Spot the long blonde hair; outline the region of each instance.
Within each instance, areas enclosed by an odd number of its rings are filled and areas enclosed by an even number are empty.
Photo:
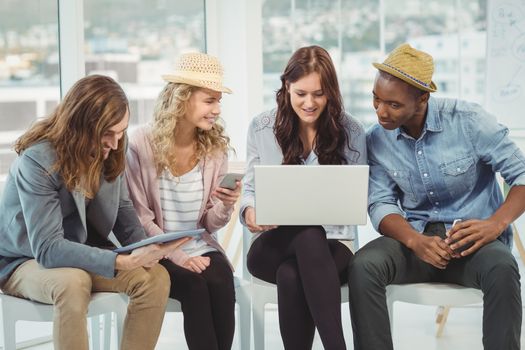
[[[157,173],[161,174],[163,170],[167,167],[169,168],[176,163],[176,158],[172,152],[175,140],[175,132],[178,122],[187,113],[189,101],[193,93],[201,88],[186,84],[180,83],[168,83],[158,96],[154,110],[152,125],[151,141]],[[230,138],[225,135],[220,117],[214,124],[211,130],[196,129],[196,152],[195,157],[197,161],[202,159],[209,155],[214,156],[219,156],[226,153],[230,150]]]
[[[124,171],[125,163],[125,150],[126,138],[124,137],[119,141],[117,150],[112,150],[105,161],[102,149],[102,137],[108,129],[122,121],[128,109],[128,100],[121,87],[112,79],[106,76],[96,75],[91,75],[77,81],[52,113],[46,118],[38,121],[15,142],[14,150],[19,154],[32,145],[44,140],[49,141],[54,148],[57,158],[52,170],[60,173],[67,189],[71,192],[78,189],[82,191],[88,198],[93,198],[98,191],[102,172],[107,181],[113,181]]]

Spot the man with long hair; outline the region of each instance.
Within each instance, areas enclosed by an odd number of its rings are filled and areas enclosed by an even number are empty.
[[[135,250],[129,255],[118,254],[107,248],[112,246],[107,237],[112,231],[121,244],[126,245],[142,240],[146,236],[129,199],[124,176],[126,131],[129,119],[128,101],[120,86],[111,78],[96,75],[83,78],[75,84],[50,116],[36,123],[16,141],[15,149],[19,156],[11,166],[0,205],[0,286],[6,294],[55,305],[53,335],[55,349],[88,350],[86,318],[91,292],[108,291],[126,293],[130,300],[123,333],[122,349],[154,349],[161,328],[169,290],[169,276],[163,267],[156,263],[187,239],[163,245],[150,245]]]

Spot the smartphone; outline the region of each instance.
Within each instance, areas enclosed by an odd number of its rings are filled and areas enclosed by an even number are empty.
[[[454,252],[459,254],[460,253],[465,250],[471,247],[474,243],[475,242],[470,242],[454,250]],[[461,219],[455,219],[452,225],[452,227],[456,225],[458,223],[462,221]]]
[[[232,190],[234,190],[236,186],[236,181],[240,181],[243,178],[244,174],[238,173],[227,173],[222,180],[219,185],[219,187],[226,188]]]

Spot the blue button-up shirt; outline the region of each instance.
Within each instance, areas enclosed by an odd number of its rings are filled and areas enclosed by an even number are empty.
[[[487,219],[499,208],[503,201],[503,197],[495,175],[498,171],[510,186],[525,185],[525,158],[522,152],[508,137],[508,129],[497,122],[495,118],[482,109],[479,105],[458,100],[434,98],[430,97],[428,105],[427,116],[421,136],[417,140],[408,135],[402,128],[387,130],[379,125],[373,126],[367,133],[368,160],[370,167],[369,202],[369,213],[372,223],[377,230],[382,219],[389,214],[403,215],[416,231],[422,232],[427,222],[444,222],[448,230],[455,219]],[[506,244],[510,246],[512,234],[509,226],[499,238]]]

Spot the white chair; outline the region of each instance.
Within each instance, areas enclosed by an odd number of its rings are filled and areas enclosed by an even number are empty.
[[[254,350],[265,350],[265,308],[266,304],[277,304],[277,289],[276,285],[264,281],[252,276],[250,285],[252,301],[252,312],[254,336]],[[243,229],[243,249],[245,253],[244,256],[246,257],[250,245],[252,233],[245,227]],[[341,303],[347,303],[349,294],[347,285],[341,286]],[[244,264],[244,276],[250,276],[249,272],[247,270],[246,264]]]
[[[439,325],[436,336],[440,336],[450,307],[464,306],[482,303],[483,299],[483,294],[480,290],[447,283],[416,283],[412,284],[396,284],[388,285],[386,289],[387,303],[392,334],[394,329],[394,302],[398,301],[415,304],[439,306],[444,308],[445,312],[437,321]]]
[[[11,296],[0,293],[0,344],[3,350],[16,350],[16,321],[53,322],[53,305],[45,304]],[[88,310],[88,317],[92,317],[91,326],[91,345],[93,350],[100,349],[100,316],[104,316],[104,350],[109,350],[111,337],[111,317],[109,317],[111,312],[115,313],[117,324],[117,329],[119,329],[118,324],[122,325],[125,316],[126,306],[123,302],[118,293],[101,292],[99,293],[93,293]],[[120,334],[118,331],[119,337],[116,342],[120,345]]]

